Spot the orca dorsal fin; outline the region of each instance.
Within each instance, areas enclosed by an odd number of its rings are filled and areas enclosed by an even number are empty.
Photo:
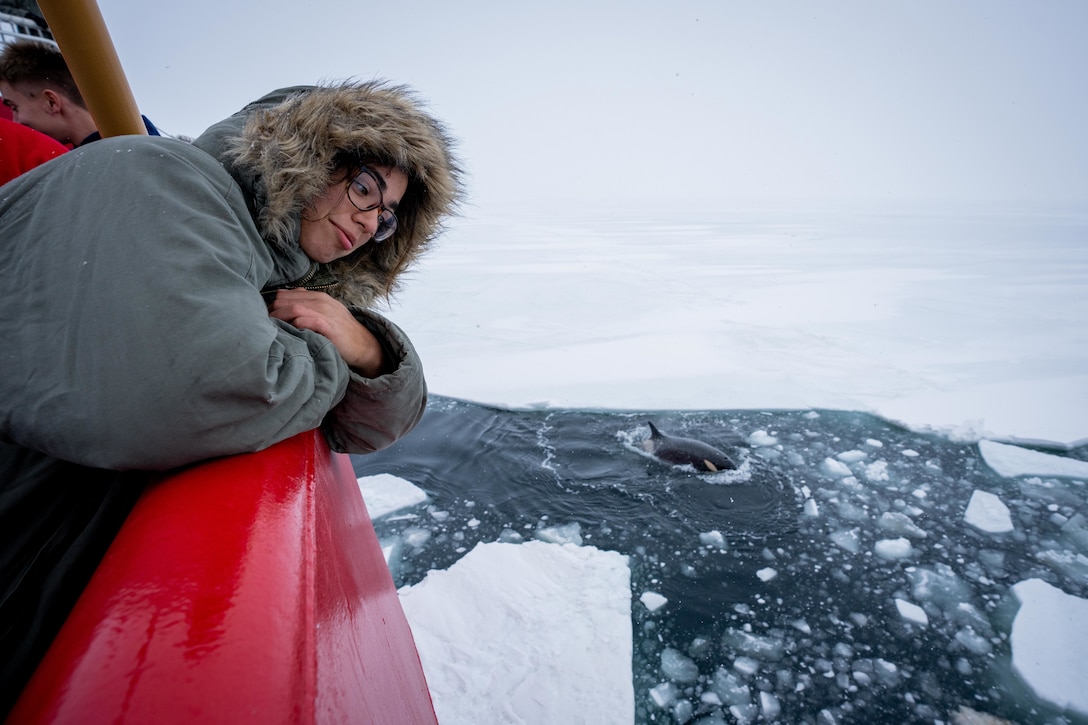
[[[646,421],[650,429],[652,438],[661,438],[663,434],[659,430],[652,421]]]

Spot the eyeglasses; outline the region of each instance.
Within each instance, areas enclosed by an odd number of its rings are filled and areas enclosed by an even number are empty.
[[[372,238],[374,242],[382,242],[391,237],[397,229],[397,219],[393,211],[384,206],[384,200],[379,179],[375,172],[365,167],[348,183],[347,192],[348,199],[359,211],[366,212],[380,208],[377,227]]]

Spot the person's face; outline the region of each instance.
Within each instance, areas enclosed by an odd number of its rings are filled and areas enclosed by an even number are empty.
[[[54,104],[55,93],[48,90],[32,93],[22,85],[13,85],[5,81],[0,81],[0,93],[3,97],[3,103],[11,110],[14,121],[50,136],[65,144],[71,141],[66,138],[62,138],[58,135],[64,132],[63,124]]]
[[[348,179],[334,181],[302,214],[299,241],[301,249],[314,261],[325,263],[347,256],[371,240],[378,227],[380,214],[394,212],[407,191],[408,177],[402,170],[386,166],[370,166],[373,176],[365,174],[353,178],[351,183],[369,184],[377,182],[377,190],[361,187],[353,192],[358,199],[360,192],[380,195],[380,206],[364,211],[353,203],[348,193]]]

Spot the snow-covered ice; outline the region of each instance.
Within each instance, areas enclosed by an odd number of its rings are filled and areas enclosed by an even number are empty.
[[[958,439],[1049,443],[1065,447],[1088,441],[1083,401],[1088,400],[1088,334],[1079,322],[1088,318],[1084,240],[1088,220],[1082,213],[978,208],[953,211],[943,208],[779,207],[679,206],[664,220],[651,209],[614,203],[595,208],[564,205],[559,215],[550,206],[487,208],[458,220],[389,309],[392,317],[409,331],[425,362],[432,389],[441,394],[497,405],[651,409],[820,408],[871,411],[916,429],[941,432]],[[683,351],[683,367],[677,370],[673,351]]]
[[[1035,690],[1048,700],[1088,717],[1088,611],[1088,600],[1073,597],[1037,578],[1016,583],[1012,590],[1021,605],[1012,626],[1011,640],[1014,667]]]
[[[421,504],[427,500],[427,493],[407,480],[389,474],[378,474],[373,476],[359,477],[357,481],[370,515],[374,519]]]
[[[634,699],[630,669],[632,651],[630,582],[626,556],[589,547],[529,541],[522,544],[479,544],[447,570],[431,572],[421,583],[401,589],[401,601],[412,628],[439,721],[445,725],[474,725],[481,722],[530,723],[569,722],[632,723]]]
[[[979,450],[987,464],[1001,476],[1011,477],[1032,475],[1088,479],[1088,461],[1077,460],[989,440],[983,440],[978,443]]]
[[[1012,531],[1014,527],[1008,507],[1003,503],[999,497],[988,491],[977,490],[973,492],[964,515],[964,520],[969,524],[982,531],[989,533],[1003,533]]]

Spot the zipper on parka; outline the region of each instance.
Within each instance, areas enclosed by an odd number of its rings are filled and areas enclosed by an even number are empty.
[[[277,291],[283,289],[296,289],[300,288],[315,291],[320,291],[324,292],[337,286],[339,281],[325,266],[319,263],[314,263],[304,275],[296,280],[287,283],[266,287],[260,291],[266,304],[271,303]]]

